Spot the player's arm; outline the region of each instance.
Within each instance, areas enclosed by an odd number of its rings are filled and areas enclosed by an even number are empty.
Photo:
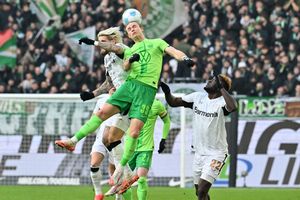
[[[195,62],[190,58],[183,52],[171,46],[167,46],[169,47],[166,47],[164,51],[169,55],[175,58],[176,60],[185,62],[185,64],[189,67],[191,67],[195,65]]]
[[[105,93],[108,93],[110,89],[114,87],[111,80],[110,76],[106,76],[106,79],[98,88],[91,92],[89,91],[85,91],[80,93],[80,98],[84,101],[95,98],[95,97]]]
[[[165,148],[165,143],[169,133],[171,122],[170,117],[167,111],[163,105],[161,103],[161,110],[159,115],[162,120],[163,120],[164,126],[163,124],[163,129],[162,138],[160,142],[158,153],[162,153]]]
[[[104,49],[109,52],[113,52],[117,54],[118,55],[123,55],[124,51],[124,48],[122,46],[114,44],[111,42],[102,42],[93,40],[86,37],[79,39],[79,42],[80,46],[83,42],[84,43],[88,45],[92,45],[97,46]]]
[[[140,57],[139,54],[135,53],[136,54],[133,54],[130,58],[125,60],[123,63],[123,69],[126,71],[130,70],[131,66],[132,63],[135,62],[139,61]]]
[[[178,107],[183,106],[189,108],[193,108],[193,103],[190,103],[185,101],[180,97],[174,97],[171,93],[169,86],[163,82],[161,82],[160,85],[161,87],[163,92],[164,92],[167,103],[172,107]]]
[[[225,107],[225,108],[229,113],[235,111],[237,108],[237,103],[236,101],[228,92],[223,86],[220,81],[217,74],[215,72],[214,75],[216,80],[217,86],[221,93],[224,99],[226,104]]]

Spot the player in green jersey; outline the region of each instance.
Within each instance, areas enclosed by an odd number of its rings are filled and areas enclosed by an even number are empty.
[[[195,64],[193,60],[187,57],[182,51],[178,50],[173,47],[168,45],[163,39],[149,39],[145,38],[141,25],[135,21],[131,21],[126,26],[126,31],[129,38],[133,40],[135,44],[130,48],[124,48],[109,42],[105,42],[95,41],[87,38],[83,38],[78,42],[82,43],[99,46],[107,51],[114,52],[125,59],[124,64],[124,69],[129,71],[129,75],[126,81],[108,100],[104,106],[89,119],[71,139],[74,143],[74,144],[89,134],[94,132],[103,122],[114,114],[128,112],[129,118],[131,119],[130,123],[128,140],[126,139],[124,152],[120,164],[116,169],[113,175],[115,183],[119,183],[121,180],[123,175],[124,167],[133,155],[137,144],[137,139],[142,128],[147,119],[150,110],[156,93],[162,68],[162,60],[165,53],[173,57],[179,61],[185,62],[188,66],[192,66]],[[132,62],[132,56],[139,54],[140,61]],[[74,145],[71,143],[67,143],[65,148]]]
[[[141,131],[137,141],[137,146],[134,153],[133,157],[128,162],[131,169],[136,171],[139,178],[138,181],[137,195],[139,200],[146,200],[148,191],[147,177],[149,169],[151,166],[153,150],[154,150],[154,130],[156,121],[158,116],[162,119],[164,123],[163,130],[162,138],[159,146],[158,153],[162,153],[165,148],[165,141],[168,135],[170,128],[170,118],[164,105],[159,100],[155,99],[150,110],[147,121]],[[131,182],[125,183],[124,181],[122,187],[118,194],[120,194],[124,192],[131,186]]]

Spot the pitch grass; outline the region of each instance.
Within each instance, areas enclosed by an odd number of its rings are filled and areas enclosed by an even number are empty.
[[[0,186],[0,200],[93,200],[93,194],[92,187],[88,186]],[[272,189],[260,188],[262,189],[254,188],[212,188],[210,194],[212,200],[283,200],[300,200],[300,189]],[[151,187],[149,193],[149,200],[196,200],[194,193],[194,189],[185,189],[170,187]],[[109,198],[105,198],[105,200],[115,200],[111,197]],[[104,191],[107,191],[108,187],[104,187]],[[133,188],[134,193],[136,193],[136,187]],[[136,194],[133,200],[137,200]]]

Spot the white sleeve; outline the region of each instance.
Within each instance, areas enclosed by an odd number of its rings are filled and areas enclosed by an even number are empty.
[[[194,93],[189,94],[182,97],[182,100],[189,103],[193,103],[194,102],[197,95],[199,95],[199,93],[198,92],[194,92]]]

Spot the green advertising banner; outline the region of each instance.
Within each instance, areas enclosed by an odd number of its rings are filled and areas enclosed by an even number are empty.
[[[242,118],[280,118],[285,117],[285,101],[282,99],[280,99],[268,97],[260,98],[262,97],[248,97],[244,98],[239,98],[238,102],[239,106],[239,117]]]

